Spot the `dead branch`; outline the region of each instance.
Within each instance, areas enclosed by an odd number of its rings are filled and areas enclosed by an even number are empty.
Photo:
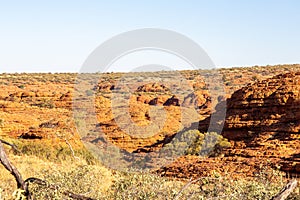
[[[44,186],[48,188],[53,190],[57,190],[59,188],[55,185],[50,185],[45,181],[44,180],[32,177],[27,179],[24,181],[20,173],[15,166],[11,164],[4,150],[2,143],[7,144],[10,146],[12,146],[10,143],[0,140],[0,159],[1,163],[14,177],[17,183],[17,188],[22,190],[24,191],[24,195],[28,200],[32,200],[31,194],[29,190],[29,183],[33,183]],[[82,195],[76,194],[69,191],[64,191],[63,194],[73,199],[80,200],[93,200],[92,198],[86,197]]]
[[[21,175],[17,169],[12,165],[8,159],[6,154],[4,150],[4,148],[2,144],[2,139],[0,142],[0,160],[2,164],[14,177],[17,183],[17,187],[24,190],[24,181]]]
[[[199,179],[192,180],[191,178],[189,182],[185,184],[177,194],[174,199],[175,200],[179,199],[180,196],[182,192],[186,189],[192,184],[200,180],[202,178],[197,178]]]
[[[297,180],[295,179],[290,181],[289,181],[287,185],[276,195],[271,199],[273,200],[285,200],[290,194],[297,186]]]
[[[15,152],[21,153],[21,152],[17,147],[15,144],[12,144],[8,142],[1,139],[0,138],[0,142],[1,142],[6,145],[11,146]]]
[[[71,145],[66,138],[64,139],[67,145],[68,145],[73,157],[74,158],[79,160],[80,158],[76,156],[75,155],[74,151]]]
[[[69,191],[65,191],[64,193],[63,191],[63,194],[71,198],[78,200],[95,200],[89,197],[86,197],[81,195],[75,194]]]
[[[72,147],[72,146],[65,136],[60,135],[57,133],[56,132],[56,136],[59,138],[64,140],[68,146],[70,150],[73,157],[74,158],[78,160],[81,159],[79,157],[75,156],[75,153]]]
[[[35,184],[43,186],[52,190],[57,190],[60,188],[57,185],[53,184],[49,184],[45,181],[37,178],[32,177],[27,179],[26,178],[25,183],[35,183]],[[76,194],[67,190],[65,191],[63,191],[62,194],[64,194],[64,195],[69,197],[73,199],[80,200],[93,200],[92,198],[83,196],[84,195]]]

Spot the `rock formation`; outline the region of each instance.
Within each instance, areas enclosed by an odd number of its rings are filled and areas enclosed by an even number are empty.
[[[234,143],[234,147],[227,152],[229,156],[238,155],[242,157],[261,157],[265,159],[269,159],[281,166],[284,171],[300,173],[300,161],[299,157],[300,151],[300,136],[299,132],[300,128],[300,72],[277,75],[272,78],[255,83],[242,88],[233,93],[231,97],[225,102],[220,102],[217,106],[216,115],[221,114],[219,110],[222,106],[226,106],[227,110],[222,135],[230,140]],[[199,122],[199,130],[204,132],[207,130],[211,117]]]
[[[219,113],[222,106],[227,106],[227,113],[223,131],[223,135],[231,140],[232,148],[226,151],[223,158],[182,159],[171,168],[166,168],[165,172],[174,175],[180,172],[182,177],[189,177],[190,174],[195,175],[212,170],[227,171],[237,171],[251,175],[263,161],[273,167],[280,166],[282,170],[292,173],[299,173],[299,131],[300,125],[299,100],[299,73],[292,73],[300,70],[300,65],[292,65],[288,66],[276,66],[241,68],[220,69],[225,87],[227,102],[219,98],[216,115],[225,113]],[[121,92],[117,80],[124,75],[120,73],[113,73],[101,74],[99,82],[91,87],[83,87],[81,101],[87,101],[87,97],[95,97],[94,105],[97,117],[97,123],[92,125],[102,130],[107,140],[125,150],[138,152],[143,150],[147,152],[159,149],[183,127],[188,127],[183,121],[181,115],[182,109],[197,108],[200,116],[195,122],[207,118],[206,120],[200,122],[199,128],[202,132],[206,131],[213,105],[207,86],[197,71],[180,71],[194,90],[192,94],[179,98],[180,91],[174,91],[180,101],[180,106],[176,106],[172,103],[165,104],[174,94],[161,83],[153,82],[149,79],[146,84],[142,83],[148,78],[148,73],[134,73],[127,76],[136,84],[129,99],[129,118],[142,129],[151,123],[155,119],[150,111],[162,107],[167,112],[164,124],[158,133],[148,138],[136,138],[132,137],[121,130],[115,120],[124,116],[114,116],[111,110],[111,94]],[[74,119],[72,110],[74,91],[78,90],[75,86],[77,74],[27,74],[0,74],[0,133],[6,137],[21,138],[25,140],[37,140],[40,144],[44,141],[55,144],[53,148],[65,142],[62,138],[67,135],[72,145],[82,147],[75,124],[79,127],[85,127],[83,123]],[[81,81],[83,86],[90,85],[89,75]],[[285,75],[270,77],[283,72]],[[83,113],[82,119],[87,118]],[[191,118],[189,114],[185,117]],[[183,166],[186,161],[187,165]]]

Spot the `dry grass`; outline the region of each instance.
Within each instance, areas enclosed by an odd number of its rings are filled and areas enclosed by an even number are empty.
[[[94,195],[100,193],[105,193],[109,189],[113,182],[113,176],[110,170],[100,165],[89,165],[83,160],[64,161],[56,162],[46,161],[34,156],[29,156],[25,155],[19,156],[10,154],[9,157],[11,161],[18,169],[22,175],[24,179],[31,177],[34,177],[47,180],[51,184],[55,184],[59,186],[59,190],[54,192],[55,193],[59,194],[60,191],[67,189],[78,193],[89,192]],[[14,179],[4,167],[0,166],[0,192],[2,199],[15,199],[11,196],[16,189],[16,184]],[[43,199],[46,189],[41,187],[39,192],[36,192],[38,199]],[[50,195],[54,195],[52,191]],[[32,188],[36,191],[36,189]]]
[[[50,184],[56,184],[57,190],[51,190],[46,187],[31,184],[31,189],[37,199],[65,199],[61,192],[68,190],[80,194],[92,197],[96,199],[171,199],[177,198],[178,199],[240,199],[269,199],[283,187],[286,181],[283,177],[283,174],[276,171],[263,171],[255,178],[247,180],[235,180],[231,178],[229,174],[225,176],[221,176],[217,173],[210,177],[202,177],[192,182],[186,187],[187,180],[184,181],[166,178],[147,172],[119,172],[110,170],[98,164],[94,165],[90,165],[82,160],[73,160],[54,162],[41,159],[34,156],[24,155],[20,156],[9,153],[10,160],[19,170],[25,179],[29,177],[37,177],[45,180]],[[16,185],[12,176],[0,165],[0,191],[1,199],[15,199],[12,195],[16,189]],[[290,197],[289,199],[299,199],[299,186]]]

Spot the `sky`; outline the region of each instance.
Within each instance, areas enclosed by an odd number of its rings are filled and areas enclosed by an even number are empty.
[[[187,36],[201,46],[213,61],[217,67],[229,67],[300,63],[300,0],[253,0],[249,1],[235,0],[189,0],[185,1],[175,0],[94,0],[35,1],[31,0],[23,1],[6,1],[0,0],[0,73],[7,72],[78,72],[89,55],[101,44],[116,35],[132,30],[144,28],[155,28],[171,30]],[[191,66],[173,55],[166,55],[166,53],[149,51],[144,53],[139,52],[120,59],[113,64],[110,71],[124,71],[133,70],[129,67],[150,64],[162,64],[185,69]]]

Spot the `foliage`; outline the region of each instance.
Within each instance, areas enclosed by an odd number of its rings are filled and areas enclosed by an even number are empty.
[[[47,108],[51,109],[55,108],[55,105],[52,100],[42,100],[41,102],[33,104],[31,105],[43,108]]]
[[[91,165],[77,164],[79,165],[72,166],[64,171],[58,170],[43,170],[40,172],[43,177],[43,179],[47,181],[48,185],[44,186],[33,184],[32,183],[31,190],[37,199],[64,199],[64,192],[69,191],[78,194],[90,194],[87,196],[93,197],[98,199],[102,197],[104,191],[108,188],[111,181],[108,178],[106,174],[107,172],[100,167],[96,165]],[[107,186],[103,185],[105,182]]]
[[[73,161],[69,160],[58,162],[51,162],[46,160],[42,160],[34,156],[17,156],[10,153],[9,157],[19,170],[25,179],[29,177],[36,177],[47,181],[47,186],[40,186],[34,183],[30,183],[30,190],[36,199],[68,199],[63,194],[64,191],[68,191],[98,199],[140,199],[173,199],[176,197],[179,199],[244,199],[248,200],[253,199],[269,199],[277,193],[286,183],[283,173],[273,170],[268,170],[262,167],[256,177],[247,179],[245,178],[237,179],[226,173],[222,175],[215,173],[208,177],[200,177],[190,182],[187,180],[178,180],[162,177],[149,171],[122,172],[112,171],[98,164],[92,165],[88,165],[82,160]],[[1,199],[16,199],[11,195],[20,195],[22,191],[16,190],[16,184],[13,177],[4,167],[0,166],[0,193]],[[289,199],[294,200],[299,199],[299,187],[290,195]]]
[[[213,156],[217,156],[221,154],[223,149],[230,147],[230,142],[225,138],[224,138],[220,135],[214,132],[206,133],[201,133],[197,130],[189,130],[181,133],[177,136],[169,143],[165,145],[162,151],[164,152],[161,152],[167,155],[165,156],[175,156],[175,155],[179,156],[184,154],[185,155],[190,155]]]
[[[92,90],[86,90],[85,92],[87,96],[93,96],[94,95],[94,91]]]
[[[61,142],[56,144],[56,145],[51,142],[45,140],[45,141],[28,140],[18,139],[9,139],[11,140],[6,139],[17,146],[19,151],[23,154],[35,156],[41,159],[45,159],[46,160],[59,162],[69,160],[74,160],[70,147],[68,145]],[[92,153],[82,146],[81,148],[76,148],[72,150],[74,150],[74,154],[84,160],[88,163],[92,164],[97,162]]]
[[[222,153],[223,149],[228,148],[231,146],[230,142],[228,142],[228,140],[215,132],[211,132],[209,133],[205,133],[204,140],[202,144],[201,150],[200,153],[194,152],[198,154],[196,155],[208,156],[212,156],[212,157],[220,155]]]
[[[145,172],[132,172],[130,173],[119,173],[118,176],[119,176],[115,182],[112,186],[111,189],[105,198],[106,199],[137,199],[141,200],[146,199],[172,199],[183,185],[183,183],[169,180],[170,179],[159,177],[158,175],[152,174]]]

